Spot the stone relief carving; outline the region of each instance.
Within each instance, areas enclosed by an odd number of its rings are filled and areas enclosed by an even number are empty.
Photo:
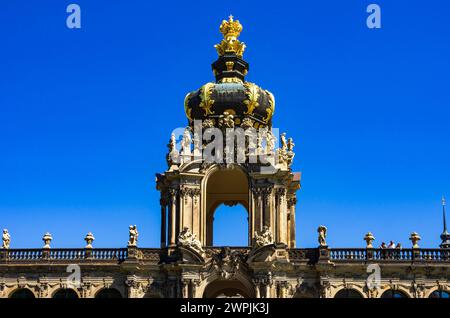
[[[259,233],[255,231],[254,237],[255,242],[254,246],[255,248],[259,248],[265,246],[270,245],[274,243],[272,232],[268,226],[263,226],[262,230]]]
[[[204,251],[200,242],[196,237],[196,235],[192,233],[188,227],[184,227],[182,231],[179,233],[178,240],[178,244],[183,247],[190,248],[196,251],[201,254],[205,252]]]
[[[211,272],[212,269],[216,270],[223,279],[230,279],[234,277],[236,273],[240,268],[241,264],[245,263],[246,253],[241,252],[243,251],[233,250],[228,247],[223,247],[219,253],[216,253],[212,251],[207,254],[211,259],[211,264],[207,272]]]

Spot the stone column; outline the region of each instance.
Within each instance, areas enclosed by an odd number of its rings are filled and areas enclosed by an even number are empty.
[[[276,223],[277,227],[276,232],[276,242],[281,242],[289,245],[287,238],[288,229],[287,228],[287,220],[286,201],[285,197],[286,193],[286,188],[276,188]]]
[[[264,207],[263,206],[262,193],[261,188],[257,187],[253,187],[255,188],[252,188],[252,200],[251,202],[253,207],[252,212],[253,216],[252,221],[253,225],[252,228],[252,232],[250,233],[251,239],[252,242],[253,240],[254,233],[255,231],[259,232],[262,230],[263,222],[263,211]]]
[[[174,246],[176,245],[176,221],[177,201],[177,192],[179,192],[175,189],[171,189],[170,192],[170,199],[171,205],[169,217],[169,234],[170,238],[169,241],[169,245],[173,247]]]
[[[269,226],[271,229],[273,233],[274,229],[272,222],[272,217],[271,215],[273,211],[271,202],[272,200],[272,187],[268,186],[269,187],[262,188],[263,205],[263,225]]]
[[[163,197],[163,198],[160,199],[161,211],[161,248],[165,248],[167,244],[166,240],[167,234],[166,226],[166,222],[167,214],[166,216],[167,208],[167,199]]]
[[[201,194],[200,188],[196,188],[192,189],[192,232],[199,238],[201,237],[200,224],[200,206],[199,208],[200,200],[200,192]]]
[[[287,204],[289,211],[289,218],[290,222],[289,233],[289,247],[291,248],[295,248],[296,244],[296,222],[295,215],[296,211],[295,206],[298,200],[294,197],[290,197],[287,202]]]
[[[189,288],[190,280],[186,279],[182,279],[181,281],[182,297],[183,298],[189,298]]]
[[[260,283],[259,279],[253,279],[253,282],[255,290],[255,298],[261,298],[260,287]]]

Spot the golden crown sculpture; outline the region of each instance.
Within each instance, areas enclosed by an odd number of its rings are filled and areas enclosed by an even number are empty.
[[[219,29],[222,34],[223,34],[224,38],[220,43],[214,46],[218,52],[219,56],[223,56],[226,53],[233,53],[242,58],[245,47],[246,47],[244,43],[236,39],[240,34],[243,28],[238,20],[233,20],[233,16],[231,14],[228,21],[223,19]]]

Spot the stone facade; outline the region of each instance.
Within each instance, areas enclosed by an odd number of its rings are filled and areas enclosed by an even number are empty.
[[[93,298],[111,296],[106,291],[115,290],[114,297],[145,298],[164,297],[173,298],[228,297],[282,298],[305,298],[316,297],[331,298],[351,292],[349,297],[378,298],[393,292],[395,296],[422,298],[450,294],[449,270],[450,264],[450,251],[443,249],[404,249],[400,251],[381,249],[336,249],[325,247],[306,249],[287,248],[285,244],[271,244],[258,248],[204,248],[203,255],[191,247],[175,247],[170,254],[168,249],[151,249],[132,247],[125,249],[70,249],[2,250],[0,261],[0,297],[5,298],[23,294],[24,289],[37,298],[57,297],[63,290],[65,297]],[[379,281],[373,286],[369,284],[374,264],[380,270]],[[75,269],[79,270],[79,279],[72,279]]]

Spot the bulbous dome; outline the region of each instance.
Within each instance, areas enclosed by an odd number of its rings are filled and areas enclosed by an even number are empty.
[[[224,20],[220,26],[220,30],[223,34],[224,38],[221,43],[215,46],[219,55],[218,60],[211,65],[217,82],[210,82],[205,84],[201,88],[186,95],[184,103],[185,112],[190,124],[195,120],[209,120],[211,125],[217,126],[219,117],[226,113],[232,115],[235,126],[239,126],[244,122],[246,127],[252,126],[255,128],[271,126],[272,122],[272,118],[275,108],[275,100],[273,95],[269,91],[265,90],[253,83],[245,81],[245,76],[248,72],[249,66],[242,58],[243,52],[245,48],[245,44],[236,39],[243,28],[239,22],[231,17],[228,21]]]

